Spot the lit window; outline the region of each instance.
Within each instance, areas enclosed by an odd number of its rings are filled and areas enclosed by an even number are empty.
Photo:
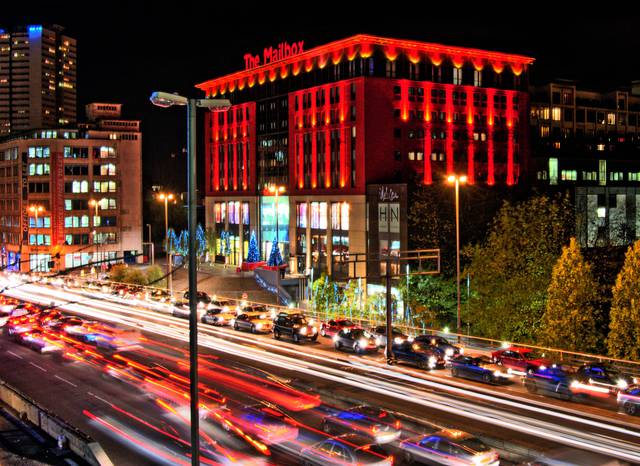
[[[462,70],[463,69],[454,67],[453,72],[453,84],[456,85],[461,85],[462,83]]]
[[[481,87],[482,85],[482,72],[477,70],[474,70],[474,86]]]
[[[552,110],[552,120],[556,121],[560,121],[561,119],[561,108],[559,107],[553,107]]]
[[[553,185],[557,185],[558,181],[558,159],[556,158],[549,158],[549,176],[550,184]]]
[[[615,125],[616,123],[616,114],[614,113],[608,113],[607,116],[607,124],[610,125]]]

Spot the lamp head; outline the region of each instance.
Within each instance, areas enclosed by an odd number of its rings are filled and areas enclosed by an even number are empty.
[[[465,183],[467,182],[467,177],[468,176],[464,175],[460,177],[459,178],[459,182],[464,184]]]
[[[205,99],[200,99],[196,100],[196,106],[209,109],[211,111],[226,111],[231,107],[231,103],[229,99],[211,99],[207,98]]]
[[[153,92],[150,97],[150,101],[155,105],[163,108],[167,108],[176,105],[182,106],[187,105],[188,101],[186,97],[181,96],[177,94],[173,94],[165,92]]]
[[[455,183],[456,179],[455,175],[449,175],[447,179],[447,182],[451,184]]]

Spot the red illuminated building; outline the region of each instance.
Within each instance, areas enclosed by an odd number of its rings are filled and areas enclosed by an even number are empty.
[[[280,244],[294,271],[310,270],[331,272],[331,256],[347,252],[374,252],[384,249],[406,249],[406,183],[417,175],[426,184],[439,183],[450,173],[466,174],[470,183],[516,185],[528,157],[528,67],[534,60],[524,56],[420,42],[359,35],[304,51],[302,42],[296,42],[296,53],[288,53],[278,60],[260,59],[262,55],[247,55],[245,70],[197,85],[209,97],[228,97],[234,105],[226,112],[207,115],[205,172],[207,225],[226,235],[231,254],[227,260],[238,265],[246,254],[251,229],[258,235],[264,258],[276,236]],[[275,219],[275,201],[266,188],[273,184],[286,187],[278,202],[278,223]],[[280,44],[283,51],[289,44]]]

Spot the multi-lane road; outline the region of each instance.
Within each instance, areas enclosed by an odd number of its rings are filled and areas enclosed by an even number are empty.
[[[568,446],[601,453],[631,462],[640,462],[640,421],[620,413],[611,406],[589,405],[552,400],[527,393],[518,381],[508,386],[494,387],[451,378],[448,370],[425,372],[406,366],[387,366],[380,356],[359,356],[333,351],[329,338],[302,345],[273,340],[270,336],[239,333],[230,329],[200,325],[200,347],[204,359],[202,369],[203,380],[232,403],[245,404],[271,396],[251,386],[253,376],[279,384],[283,382],[301,392],[320,395],[321,403],[307,410],[287,413],[310,438],[318,438],[322,419],[329,410],[352,403],[365,403],[385,408],[420,422],[425,431],[439,426],[456,427],[486,438],[495,445],[504,445],[502,453],[551,451]],[[176,428],[175,417],[148,395],[147,387],[137,387],[129,381],[117,380],[95,364],[40,355],[19,346],[6,338],[1,341],[5,361],[0,372],[0,377],[99,440],[115,464],[184,463],[184,445],[165,434]],[[187,327],[186,321],[136,305],[111,302],[102,296],[85,294],[38,284],[10,285],[4,294],[58,308],[88,318],[135,327],[144,333],[143,347],[130,356],[142,365],[160,364],[175,374],[185,373]],[[212,425],[216,440],[223,439],[221,448],[255,457],[256,447]],[[296,455],[303,446],[287,444],[273,449],[267,460],[275,464],[297,464]],[[273,394],[274,405],[282,400]],[[174,432],[177,439],[184,437],[180,432]]]

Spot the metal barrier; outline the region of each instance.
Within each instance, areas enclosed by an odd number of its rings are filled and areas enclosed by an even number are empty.
[[[20,415],[55,439],[62,435],[66,438],[70,450],[92,465],[97,466],[114,466],[100,445],[87,435],[37,404],[36,402],[4,382],[0,380],[0,400],[20,414]]]

